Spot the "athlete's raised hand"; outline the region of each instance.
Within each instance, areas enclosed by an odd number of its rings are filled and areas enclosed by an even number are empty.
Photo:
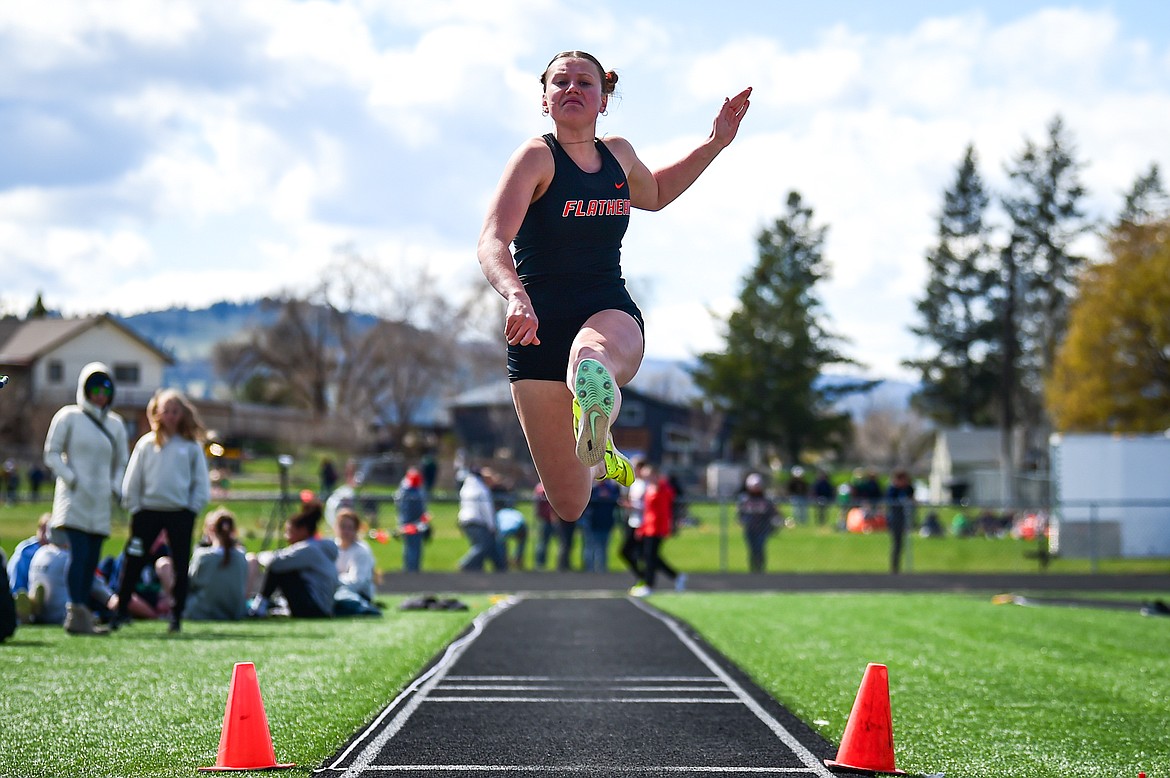
[[[740,124],[750,105],[749,97],[753,88],[749,87],[732,98],[726,98],[724,103],[714,121],[710,138],[722,147],[726,147],[733,141],[738,131]]]

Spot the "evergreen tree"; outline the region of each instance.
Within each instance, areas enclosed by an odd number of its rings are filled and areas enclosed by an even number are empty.
[[[921,322],[911,331],[934,345],[932,356],[902,363],[921,372],[922,389],[914,396],[914,407],[940,423],[952,425],[988,425],[994,421],[999,371],[997,360],[1000,329],[995,304],[998,276],[985,216],[990,200],[978,171],[974,146],[968,146],[951,188],[944,193],[944,202],[938,225],[938,243],[928,252],[929,277],[924,296],[916,303]]]
[[[1062,120],[1057,116],[1048,126],[1048,144],[1040,148],[1030,141],[1007,170],[1014,190],[1001,199],[1011,223],[1010,250],[1002,255],[1015,265],[1004,276],[1014,276],[1016,314],[1008,329],[1017,341],[1021,420],[1032,428],[1044,426],[1041,393],[1044,379],[1051,371],[1057,347],[1066,330],[1069,305],[1076,292],[1077,272],[1085,259],[1072,252],[1072,243],[1091,228],[1080,207],[1085,192],[1079,180],[1080,163],[1076,161],[1071,143],[1066,137]]]
[[[29,319],[40,319],[47,318],[50,313],[43,301],[43,297],[42,293],[38,292],[35,302],[28,312],[26,318]]]
[[[794,463],[807,450],[842,446],[850,429],[849,415],[833,411],[833,403],[846,394],[871,388],[872,382],[855,381],[823,382],[822,373],[829,365],[857,365],[836,349],[842,339],[828,331],[823,324],[822,304],[815,285],[829,274],[821,253],[826,228],[812,226],[813,210],[804,205],[798,192],[788,193],[786,214],[758,236],[759,262],[743,280],[738,307],[727,319],[724,352],[701,354],[695,373],[696,384],[729,416],[733,443],[740,445],[755,441],[771,448]]]
[[[1158,165],[1153,163],[1147,173],[1137,177],[1130,191],[1126,194],[1123,208],[1114,232],[1123,230],[1126,224],[1141,225],[1165,218],[1170,212],[1170,196],[1162,184]]]

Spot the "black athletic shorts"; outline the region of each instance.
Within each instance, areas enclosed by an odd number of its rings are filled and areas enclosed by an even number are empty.
[[[592,313],[569,317],[540,317],[537,335],[541,345],[509,345],[507,353],[508,376],[510,382],[526,379],[547,380],[562,382],[566,381],[570,349],[575,338]],[[640,310],[632,302],[608,309],[620,310],[629,314],[637,323],[644,339],[645,327]]]

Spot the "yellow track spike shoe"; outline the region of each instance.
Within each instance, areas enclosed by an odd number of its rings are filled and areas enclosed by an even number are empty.
[[[628,487],[632,485],[635,479],[634,468],[628,458],[614,447],[612,439],[608,439],[604,455],[605,473],[597,476],[596,480],[601,481],[607,479],[612,479],[624,487]]]
[[[576,453],[579,460],[589,468],[602,462],[605,456],[610,424],[615,402],[615,384],[607,369],[598,360],[586,359],[579,362],[575,377],[575,399],[579,405],[581,414],[578,423]]]

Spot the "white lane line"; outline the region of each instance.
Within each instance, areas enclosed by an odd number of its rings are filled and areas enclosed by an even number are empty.
[[[640,609],[664,623],[693,654],[714,674],[723,681],[756,716],[790,749],[806,764],[813,773],[823,778],[833,778],[833,774],[808,749],[753,698],[680,627],[677,621],[631,597],[630,602]]]
[[[447,675],[444,680],[452,682],[468,681],[473,682],[545,682],[568,683],[576,682],[587,683],[595,683],[599,680],[595,677],[577,676],[523,676],[501,675],[492,676],[486,675]],[[710,676],[617,676],[605,679],[612,683],[637,682],[717,683],[717,679]]]
[[[572,698],[563,696],[546,698],[534,697],[516,697],[470,696],[450,697],[430,695],[426,700],[427,704],[456,702],[463,703],[557,703],[562,704],[595,703],[609,704],[618,703],[662,703],[685,704],[742,704],[738,698],[726,698],[722,699],[678,697],[646,698],[633,697],[629,698]]]
[[[439,692],[451,690],[470,691],[582,691],[587,688],[583,686],[548,685],[458,684],[443,683],[436,688]],[[722,682],[707,688],[691,686],[648,686],[626,685],[615,686],[600,682],[590,686],[588,690],[679,692],[722,693],[730,691]]]
[[[482,632],[487,623],[519,601],[515,597],[509,597],[497,603],[473,620],[470,632],[462,638],[450,644],[442,658],[405,688],[338,757],[326,770],[339,770],[338,765],[366,740],[398,706],[404,699],[410,699],[390,723],[361,750],[354,762],[343,774],[342,778],[356,778],[366,769],[388,741],[397,733],[417,708],[428,691],[442,681],[446,672]]]

